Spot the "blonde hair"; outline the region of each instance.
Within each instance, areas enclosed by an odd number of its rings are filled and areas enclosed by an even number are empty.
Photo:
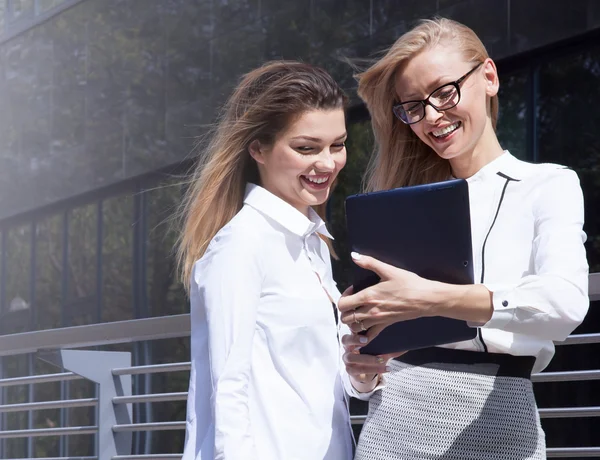
[[[392,113],[395,90],[395,78],[400,67],[417,54],[441,44],[452,44],[462,51],[467,61],[482,62],[489,57],[483,43],[471,29],[455,21],[444,18],[424,19],[414,28],[400,37],[382,58],[365,71],[357,75],[358,83],[358,94],[366,104],[371,116],[375,140],[375,149],[369,164],[365,180],[365,189],[370,190],[381,190],[404,186],[435,182],[449,179],[451,172],[449,162],[441,158],[415,135],[410,127],[399,120]],[[495,130],[498,114],[498,99],[495,95],[490,102],[492,125]]]
[[[190,278],[195,261],[202,257],[209,243],[219,230],[242,208],[246,184],[250,182],[260,184],[258,169],[248,150],[250,144],[257,139],[262,145],[272,145],[277,135],[306,111],[318,109],[328,110],[346,108],[346,96],[330,75],[322,69],[305,63],[290,61],[274,61],[265,64],[243,76],[239,84],[224,106],[219,120],[207,146],[201,154],[180,210],[183,227],[178,243],[177,256],[180,275],[184,286],[189,290]],[[326,203],[314,208],[320,216],[324,217]]]

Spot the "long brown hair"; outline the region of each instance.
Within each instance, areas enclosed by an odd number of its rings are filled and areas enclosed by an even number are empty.
[[[347,100],[342,90],[329,74],[322,69],[305,63],[290,61],[274,61],[265,64],[243,76],[239,84],[224,106],[214,131],[206,148],[201,152],[180,212],[184,224],[178,243],[178,263],[182,282],[188,289],[193,265],[204,253],[209,243],[219,230],[242,208],[246,183],[250,182],[259,184],[258,169],[248,150],[250,144],[255,140],[266,146],[273,145],[277,135],[305,111],[318,110],[345,109]],[[324,218],[325,204],[324,204],[314,209]]]
[[[381,190],[404,186],[435,182],[449,179],[451,172],[449,162],[441,158],[415,135],[409,126],[396,119],[392,112],[395,78],[400,67],[412,57],[439,44],[451,44],[460,49],[467,60],[474,62],[482,62],[489,57],[483,43],[471,29],[455,21],[444,18],[424,19],[414,28],[400,37],[382,58],[365,71],[356,76],[359,82],[358,94],[365,102],[370,113],[375,137],[375,150],[368,167],[365,182],[365,190]],[[498,99],[495,95],[490,101],[490,110],[492,125],[495,130],[498,113]]]

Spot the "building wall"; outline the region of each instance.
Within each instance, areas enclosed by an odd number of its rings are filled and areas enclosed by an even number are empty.
[[[600,4],[593,0],[554,2],[543,0],[293,0],[0,0],[0,255],[0,334],[188,312],[187,302],[175,270],[172,250],[178,234],[170,219],[181,197],[180,177],[155,170],[190,159],[194,140],[214,120],[218,107],[242,73],[270,58],[304,59],[325,66],[353,94],[354,83],[344,57],[363,58],[387,46],[418,18],[438,14],[456,19],[474,28],[499,64],[501,81],[499,138],[504,146],[523,159],[563,163],[576,169],[582,181],[586,202],[587,251],[592,271],[600,271],[600,143],[595,132],[600,113],[600,48],[595,41],[600,23]],[[349,122],[348,160],[331,203],[331,222],[341,260],[333,267],[341,288],[350,282],[342,202],[345,196],[357,191],[372,144],[369,120],[359,108]],[[0,458],[94,454],[91,436],[40,439],[31,444],[20,438],[0,442]],[[540,407],[600,405],[598,381],[535,385]],[[56,426],[66,420],[73,425],[94,424],[94,412],[55,411],[38,411],[30,420],[24,412],[0,418],[0,429]],[[113,348],[132,352],[135,365],[189,360],[189,339]],[[544,421],[549,446],[594,444],[596,433],[588,419]],[[591,369],[600,367],[597,345],[559,348],[550,370]],[[76,386],[37,387],[26,394],[3,390],[4,403],[94,396],[93,388]],[[135,452],[180,452],[184,432],[158,432],[151,435],[135,434]],[[188,375],[159,374],[135,381],[134,391],[186,391]],[[134,421],[183,420],[185,403],[136,407]],[[0,374],[12,377],[52,371],[32,356],[2,358]],[[595,304],[578,332],[599,332],[600,311]],[[557,43],[587,33],[595,34],[567,48]],[[355,414],[366,409],[354,402]]]
[[[179,162],[193,154],[193,141],[215,118],[219,105],[242,73],[271,58],[302,59],[325,66],[351,93],[354,86],[351,68],[341,59],[366,57],[389,45],[417,19],[436,14],[454,18],[472,27],[482,38],[494,58],[501,59],[600,27],[600,4],[592,0],[575,0],[567,2],[496,0],[306,0],[2,0],[0,68],[0,219]]]

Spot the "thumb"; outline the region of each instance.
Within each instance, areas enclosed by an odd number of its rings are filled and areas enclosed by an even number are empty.
[[[369,270],[377,274],[381,279],[388,278],[388,275],[393,271],[395,267],[380,261],[372,257],[368,256],[355,252],[351,252],[351,256],[355,264],[364,269]]]

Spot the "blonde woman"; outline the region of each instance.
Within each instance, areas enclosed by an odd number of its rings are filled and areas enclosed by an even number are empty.
[[[197,170],[185,202],[185,223],[179,249],[183,279],[190,291],[192,324],[191,353],[192,362],[184,459],[268,460],[299,459],[347,460],[352,457],[352,435],[344,389],[340,378],[341,358],[337,332],[336,302],[340,295],[333,280],[328,247],[325,240],[331,237],[315,209],[323,209],[337,175],[346,163],[345,94],[324,70],[304,63],[271,62],[245,75],[225,106],[223,116]]]
[[[468,321],[479,330],[475,340],[411,351],[388,362],[378,357],[358,354],[361,336],[347,335],[343,338],[347,351],[344,357],[355,394],[370,400],[369,411],[357,448],[356,459],[524,460],[545,458],[545,441],[529,376],[546,368],[554,353],[553,340],[563,340],[581,323],[588,309],[588,268],[584,247],[582,191],[576,173],[560,165],[525,163],[503,150],[495,134],[499,83],[496,67],[478,38],[470,28],[448,19],[425,20],[398,40],[383,57],[359,76],[359,93],[371,113],[377,149],[367,179],[369,191],[439,181],[453,177],[467,179],[470,195],[475,285],[460,286],[434,282],[355,253],[355,263],[380,274],[381,283],[355,294],[350,290],[338,301],[343,320],[356,332],[368,328],[367,341],[388,324],[420,317],[441,316]],[[385,371],[385,385],[378,385]]]

